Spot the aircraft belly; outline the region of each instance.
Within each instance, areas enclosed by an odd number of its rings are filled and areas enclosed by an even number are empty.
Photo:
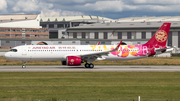
[[[104,59],[108,61],[119,60],[132,60],[137,59],[146,58],[148,56],[129,56],[125,57],[111,56],[106,56],[105,58],[107,59]]]

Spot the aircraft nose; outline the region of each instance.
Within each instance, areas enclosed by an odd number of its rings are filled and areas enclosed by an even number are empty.
[[[9,56],[8,52],[7,54],[6,52],[4,55],[5,58],[8,58]]]

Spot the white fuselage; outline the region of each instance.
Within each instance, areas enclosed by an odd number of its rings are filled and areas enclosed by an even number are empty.
[[[13,60],[28,61],[65,61],[67,56],[76,56],[85,54],[90,53],[101,52],[113,49],[113,48],[117,46],[113,45],[25,45],[23,46],[19,46],[12,48],[17,50],[16,52],[12,51],[7,52],[4,56],[9,59]],[[121,49],[119,47],[119,53],[116,54],[118,55],[114,55],[110,53],[107,55],[101,57],[103,58],[99,59],[100,60],[129,60],[142,58],[147,57],[147,55],[143,56],[134,56],[130,54],[129,55],[125,57],[121,56],[123,51],[123,49],[122,47],[127,47],[125,46],[121,46]],[[140,49],[136,48],[130,48],[132,49],[128,49],[125,51],[132,52],[136,52],[141,51]],[[98,61],[98,59],[96,60],[97,61]]]

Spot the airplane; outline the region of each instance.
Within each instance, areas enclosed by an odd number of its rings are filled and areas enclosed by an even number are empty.
[[[61,61],[62,65],[73,66],[79,66],[83,63],[85,62],[85,68],[94,68],[94,64],[91,62],[96,61],[103,61],[124,60],[128,60],[139,59],[148,57],[160,54],[167,52],[171,52],[174,48],[168,48],[166,45],[171,24],[172,23],[164,23],[154,35],[148,42],[142,45],[121,45],[122,41],[121,39],[120,43],[116,46],[117,45],[102,45],[96,44],[98,45],[27,45],[19,46],[12,48],[9,52],[5,53],[4,57],[8,59],[15,60],[23,61],[23,63],[22,68],[26,68],[26,61]]]

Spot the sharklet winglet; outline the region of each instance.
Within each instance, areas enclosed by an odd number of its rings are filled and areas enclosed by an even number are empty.
[[[101,43],[99,42],[96,44],[99,45]]]

